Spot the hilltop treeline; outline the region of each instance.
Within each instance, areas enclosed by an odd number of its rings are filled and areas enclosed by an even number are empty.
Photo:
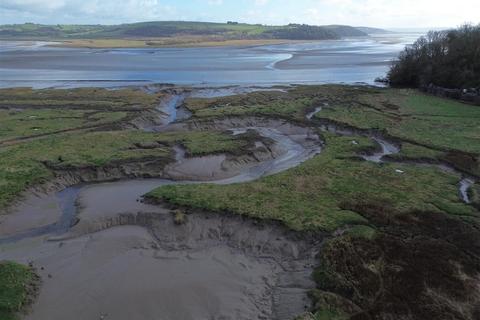
[[[300,24],[292,24],[284,26],[270,26],[255,24],[247,24],[232,22],[222,23],[172,21],[157,21],[128,24],[112,25],[44,25],[30,23],[13,25],[0,25],[0,39],[52,39],[56,40],[69,39],[124,39],[158,37],[199,36],[207,36],[225,40],[244,39],[277,39],[310,40],[338,39],[342,37],[365,36],[370,33],[354,27],[338,25],[322,26],[315,26]]]
[[[480,88],[480,25],[465,25],[457,29],[444,31],[431,31],[424,37],[419,38],[412,46],[408,46],[400,55],[397,61],[394,62],[388,74],[387,79],[391,85],[396,86],[421,87],[434,86],[459,89],[470,88]]]
[[[346,26],[314,26],[303,24],[291,24],[287,26],[276,28],[275,29],[266,31],[265,34],[270,34],[272,38],[277,39],[311,40],[326,39],[338,39],[345,36],[366,36],[367,34],[354,27]]]

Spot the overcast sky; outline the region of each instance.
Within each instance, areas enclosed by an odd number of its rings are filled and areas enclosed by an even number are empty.
[[[180,0],[0,0],[0,24],[32,22],[51,24],[63,23],[94,24],[111,24],[158,20],[179,20],[224,22],[230,20],[252,23],[272,24],[305,23],[318,25],[331,24],[342,24],[394,28],[454,27],[466,22],[480,23],[480,0],[457,0],[453,1],[439,0]]]

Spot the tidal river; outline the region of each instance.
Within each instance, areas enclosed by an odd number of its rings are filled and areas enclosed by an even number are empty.
[[[167,83],[187,85],[213,86],[236,85],[267,85],[300,83],[305,84],[334,83],[373,83],[374,79],[385,75],[391,62],[406,45],[414,42],[421,34],[417,33],[404,34],[396,33],[359,38],[274,45],[245,47],[183,48],[111,49],[65,48],[53,47],[44,42],[24,42],[0,41],[0,87],[32,86],[36,88],[55,87],[101,86],[108,87],[154,83]]]

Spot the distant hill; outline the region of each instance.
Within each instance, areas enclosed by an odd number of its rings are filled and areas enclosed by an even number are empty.
[[[0,25],[0,39],[28,39],[32,40],[39,39],[45,40],[52,39],[62,40],[75,39],[108,39],[153,38],[196,36],[201,36],[224,40],[261,39],[315,40],[332,39],[338,39],[343,37],[366,36],[367,32],[361,29],[381,30],[369,28],[357,28],[349,26],[336,25],[324,26],[315,26],[300,24],[292,24],[284,26],[271,26],[247,24],[233,22],[221,23],[165,21],[114,25],[43,25],[30,23],[13,25]]]
[[[324,26],[321,28],[325,28],[330,30],[340,37],[347,37],[364,36],[368,35],[367,33],[357,28],[351,26],[341,25],[327,25],[329,26]]]
[[[381,34],[392,33],[394,32],[383,29],[367,27],[355,27],[355,29],[359,30],[367,34]]]

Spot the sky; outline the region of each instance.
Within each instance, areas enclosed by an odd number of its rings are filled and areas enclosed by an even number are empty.
[[[258,23],[272,25],[281,25],[291,23],[303,23],[315,25],[338,24],[387,28],[412,28],[455,27],[467,22],[480,23],[480,0],[321,0],[0,0],[0,24],[22,23],[27,22],[50,24],[115,24],[145,21],[172,20],[225,22],[229,20],[250,23]]]

